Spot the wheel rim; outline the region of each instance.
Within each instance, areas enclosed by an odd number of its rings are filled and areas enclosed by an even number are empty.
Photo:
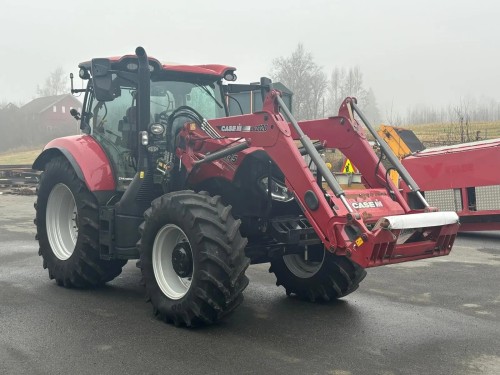
[[[323,257],[321,261],[306,261],[301,254],[292,254],[283,256],[283,260],[288,269],[296,276],[300,278],[309,278],[316,274],[321,268],[323,264],[325,256],[323,252]]]
[[[46,213],[46,226],[49,243],[54,254],[59,260],[66,260],[71,257],[75,248],[78,235],[78,215],[76,203],[73,195],[71,191],[65,184],[59,183],[53,188],[48,197]]]
[[[186,243],[189,248],[191,247],[188,239],[185,233],[177,226],[173,224],[167,224],[159,230],[155,238],[153,246],[152,259],[153,267],[155,278],[162,292],[169,298],[175,300],[180,299],[186,295],[190,288],[193,274],[194,274],[194,263],[191,264],[191,275],[186,277],[180,277],[174,269],[172,258],[174,254],[174,250],[180,243]]]

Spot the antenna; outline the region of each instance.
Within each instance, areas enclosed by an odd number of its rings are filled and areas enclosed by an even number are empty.
[[[71,93],[74,94],[75,92],[73,85],[73,73],[70,73],[71,90]]]

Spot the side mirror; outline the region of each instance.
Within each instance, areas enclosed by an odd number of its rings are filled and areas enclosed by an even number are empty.
[[[112,76],[110,71],[111,65],[109,59],[103,58],[94,58],[91,62],[91,70],[94,92],[95,97],[99,101],[111,101],[114,99],[112,83]]]
[[[71,117],[72,115],[76,120],[80,120],[81,119],[81,115],[75,108],[73,108],[71,109],[70,110]]]

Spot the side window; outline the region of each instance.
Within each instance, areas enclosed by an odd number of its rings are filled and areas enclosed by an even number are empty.
[[[119,87],[120,92],[113,101],[101,102],[93,98],[89,104],[89,108],[91,113],[89,123],[92,130],[92,135],[100,144],[111,161],[115,173],[118,190],[124,190],[132,179],[136,172],[135,165],[135,152],[137,136],[136,120],[135,89],[126,87]]]
[[[94,100],[92,108],[92,117],[91,121],[92,133],[97,136],[104,136],[115,142],[114,137],[121,137],[121,130],[120,123],[127,115],[128,108],[134,107],[133,89],[123,88],[121,90],[121,95],[109,102],[101,102]]]

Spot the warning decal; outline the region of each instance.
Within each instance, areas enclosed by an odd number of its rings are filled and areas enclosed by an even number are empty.
[[[357,170],[353,165],[349,159],[346,159],[346,160],[342,169],[342,173],[356,173],[357,171]]]

